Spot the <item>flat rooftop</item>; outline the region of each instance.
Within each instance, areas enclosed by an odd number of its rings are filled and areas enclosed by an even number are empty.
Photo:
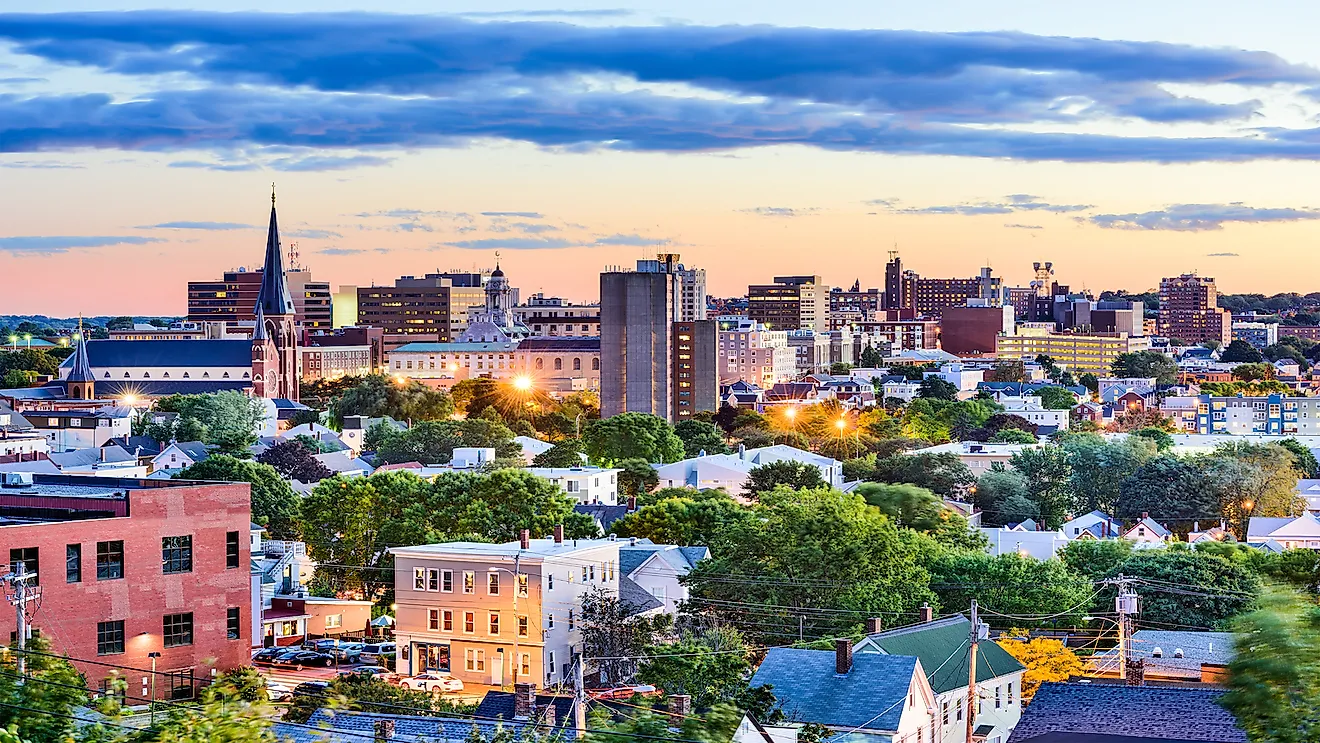
[[[549,538],[529,540],[529,549],[522,550],[518,541],[499,544],[471,542],[454,542],[391,548],[390,552],[397,555],[424,557],[485,558],[511,558],[515,556],[548,558],[564,556],[578,552],[592,550],[612,545],[617,546],[624,545],[625,541],[606,539],[566,539],[560,544]]]
[[[127,497],[129,491],[155,489],[166,487],[186,487],[209,483],[193,480],[156,480],[141,478],[129,478],[30,473],[31,482],[6,483],[0,484],[0,496],[11,495],[31,495],[77,497]],[[26,473],[4,473],[8,476]]]

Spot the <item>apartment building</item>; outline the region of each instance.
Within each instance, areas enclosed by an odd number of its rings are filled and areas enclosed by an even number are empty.
[[[1214,278],[1199,276],[1195,274],[1185,274],[1161,280],[1158,331],[1160,335],[1195,343],[1212,340],[1227,345],[1232,339],[1231,313],[1217,305],[1217,288]]]
[[[875,319],[882,308],[882,294],[878,288],[861,289],[859,280],[848,291],[836,286],[829,292],[830,330],[838,330],[859,322]]]
[[[528,467],[527,472],[556,484],[564,493],[578,502],[584,504],[617,505],[618,473],[622,471],[617,469],[583,466],[581,467]]]
[[[241,267],[233,271],[224,272],[220,281],[188,281],[188,321],[195,323],[223,321],[232,329],[240,323],[252,324],[255,320],[255,305],[261,289],[263,273],[261,269],[250,271]],[[284,272],[295,310],[295,320],[302,328],[332,328],[332,294],[329,282],[314,281],[310,268],[289,268]]]
[[[720,384],[728,384],[741,380],[767,388],[780,381],[789,381],[795,378],[797,368],[796,349],[789,345],[789,331],[773,330],[758,322],[744,318],[724,318],[719,321],[720,330],[717,352]]]
[[[454,340],[468,325],[469,309],[485,307],[486,299],[482,274],[433,273],[422,277],[402,276],[390,287],[357,287],[357,324],[382,328],[386,334],[435,334],[442,343]]]
[[[533,336],[554,336],[591,337],[600,335],[600,304],[575,304],[558,297],[547,297],[542,293],[537,293],[530,296],[526,304],[513,307],[513,314],[516,321],[529,329]]]
[[[824,284],[821,276],[774,276],[774,284],[750,285],[748,289],[748,318],[777,330],[812,330],[823,332],[830,330],[830,287]]]
[[[529,539],[525,530],[521,540],[502,544],[459,542],[391,548],[395,561],[396,640],[399,646],[398,669],[402,674],[416,674],[428,671],[448,673],[467,683],[500,685],[525,681],[548,686],[572,679],[574,663],[581,653],[581,607],[583,595],[597,587],[617,594],[619,583],[619,548],[622,543],[611,539],[567,540],[558,526],[552,539]]]
[[[53,652],[70,657],[90,687],[105,689],[113,664],[141,668],[153,665],[148,653],[160,653],[154,665],[163,673],[154,685],[159,699],[186,699],[215,672],[248,665],[251,639],[250,508],[248,484],[14,473],[0,473],[0,518],[4,518],[10,569],[36,575],[29,583],[40,587],[40,601],[32,604],[27,616],[34,632],[50,640]],[[17,625],[13,610],[0,613],[0,635],[12,637]],[[136,688],[140,676],[130,675],[131,693],[146,697],[151,690]]]
[[[719,390],[717,354],[717,323],[713,320],[676,321],[672,327],[673,345],[672,378],[673,420],[677,422],[688,419],[697,412],[717,410]]]
[[[1208,434],[1255,434],[1320,435],[1320,398],[1294,397],[1272,394],[1267,396],[1247,397],[1214,397],[1202,394],[1196,400],[1195,433]]]
[[[1063,333],[1054,331],[1052,323],[1024,323],[1011,335],[1002,335],[997,339],[996,352],[1001,359],[1034,359],[1039,355],[1048,355],[1059,365],[1075,373],[1091,372],[1101,375],[1109,373],[1113,362],[1120,354],[1150,349],[1150,339],[1145,336],[1132,336],[1122,333]]]

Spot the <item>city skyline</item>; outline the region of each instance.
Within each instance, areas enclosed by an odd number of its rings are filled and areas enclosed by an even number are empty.
[[[1311,249],[1320,215],[1302,185],[1318,154],[1320,57],[1300,31],[1320,10],[1276,3],[1258,18],[1215,25],[1215,3],[1204,18],[1186,19],[1168,3],[1125,4],[1109,19],[1013,3],[991,13],[960,2],[924,9],[755,7],[711,9],[686,1],[638,12],[531,2],[504,12],[393,2],[356,17],[311,12],[309,2],[268,2],[269,13],[214,13],[223,3],[198,1],[143,17],[84,0],[46,4],[56,14],[0,16],[0,195],[8,207],[0,238],[0,272],[17,277],[57,270],[77,309],[39,280],[7,286],[5,313],[182,315],[187,283],[260,262],[266,189],[278,181],[285,242],[298,242],[303,264],[331,285],[389,283],[400,275],[494,266],[495,251],[524,296],[537,291],[594,302],[599,271],[667,251],[707,270],[712,296],[735,296],[775,275],[815,273],[832,286],[882,286],[886,253],[896,245],[908,266],[927,276],[971,276],[987,262],[1010,285],[1026,284],[1033,261],[1053,261],[1060,281],[1075,288],[1153,290],[1161,278],[1198,270],[1227,293],[1309,291],[1298,277],[1320,269],[1320,254]],[[1269,20],[1287,7],[1295,20],[1285,29]]]

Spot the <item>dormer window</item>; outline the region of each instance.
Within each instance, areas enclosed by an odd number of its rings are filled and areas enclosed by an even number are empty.
[[[185,379],[191,378],[188,372],[184,372],[182,376]]]

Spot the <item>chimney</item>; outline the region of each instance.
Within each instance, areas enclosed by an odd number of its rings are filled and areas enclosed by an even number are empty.
[[[101,447],[99,450],[99,457],[101,462],[107,462],[107,451],[105,447]]]
[[[1144,659],[1138,658],[1134,659],[1130,658],[1126,660],[1126,685],[1131,686],[1144,686],[1145,676]]]
[[[375,743],[383,743],[394,739],[395,727],[395,721],[391,719],[378,719],[374,721],[374,739]]]
[[[637,509],[637,501],[636,496],[629,496],[627,499],[627,513],[634,513]]]
[[[551,703],[544,706],[541,711],[541,717],[543,726],[549,731],[553,731],[557,724],[557,713],[554,704]]]
[[[671,720],[671,726],[677,727],[682,724],[691,712],[691,697],[688,695],[673,695],[669,698],[668,709]]]
[[[564,539],[564,529],[562,524],[558,524],[554,526],[553,536],[555,544],[562,544]]]
[[[531,718],[535,707],[536,696],[535,685],[531,683],[519,682],[514,685],[514,709],[513,713],[514,719],[523,720]]]
[[[530,543],[530,533],[528,529],[523,529],[520,533],[520,549],[525,550],[529,549]]]
[[[867,635],[872,635],[882,633],[882,621],[880,617],[867,618],[865,622],[865,631]]]
[[[919,609],[919,619],[921,623],[928,623],[932,621],[934,616],[933,609],[928,603],[923,602],[923,605]]]
[[[1200,531],[1199,525],[1199,521],[1194,521],[1193,532],[1195,533],[1199,533]]]
[[[841,675],[846,675],[850,671],[852,664],[852,657],[853,647],[851,639],[847,638],[839,638],[835,640],[836,658],[836,674]]]
[[[739,459],[744,460],[746,459],[746,448],[745,444],[740,443],[738,449]]]

